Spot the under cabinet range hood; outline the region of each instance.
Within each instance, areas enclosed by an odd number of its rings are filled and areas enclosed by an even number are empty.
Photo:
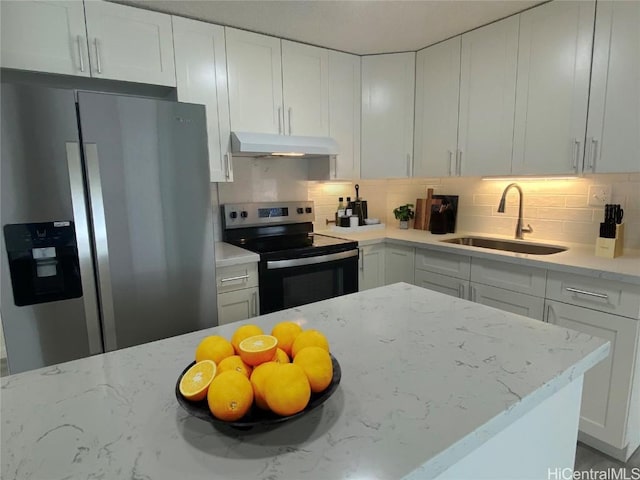
[[[339,147],[337,143],[333,138],[325,137],[297,136],[259,133],[243,132],[231,132],[231,148],[233,154],[241,156],[260,157],[281,156],[285,156],[305,158],[313,158],[333,156],[339,154]]]

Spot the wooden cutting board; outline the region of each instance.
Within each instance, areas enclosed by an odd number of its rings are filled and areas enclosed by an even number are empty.
[[[431,200],[433,193],[433,189],[427,189],[427,198],[420,198],[416,199],[415,208],[415,212],[414,229],[424,230],[428,230],[429,226],[430,214],[430,206]]]

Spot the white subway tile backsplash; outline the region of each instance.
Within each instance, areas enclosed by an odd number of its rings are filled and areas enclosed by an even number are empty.
[[[525,236],[532,240],[564,241],[574,243],[594,244],[599,228],[599,224],[604,218],[603,207],[589,207],[588,202],[588,190],[590,185],[612,185],[612,197],[609,203],[621,203],[625,211],[625,247],[640,249],[640,174],[598,174],[574,179],[525,179],[516,181],[524,191],[524,222],[532,225],[534,232]],[[359,180],[361,196],[368,201],[369,216],[378,218],[390,225],[397,225],[391,210],[401,204],[414,203],[417,198],[426,198],[426,188],[434,188],[434,194],[450,194],[459,196],[457,230],[488,234],[513,235],[516,223],[518,199],[517,191],[511,190],[507,197],[507,205],[504,215],[496,212],[503,190],[512,180],[500,180],[484,181],[479,178],[449,177],[375,180]],[[337,192],[353,191],[352,184],[341,184],[309,182],[308,191],[309,199],[331,208],[324,211],[333,214],[333,204],[337,205]],[[325,227],[323,217],[321,226],[317,223],[316,228]]]

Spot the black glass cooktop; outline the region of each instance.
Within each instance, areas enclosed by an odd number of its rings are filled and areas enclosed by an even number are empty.
[[[232,240],[227,240],[228,242],[251,251],[261,254],[261,258],[278,259],[304,258],[305,257],[339,252],[357,248],[357,242],[355,241],[315,234],[302,234],[298,235],[288,235]]]

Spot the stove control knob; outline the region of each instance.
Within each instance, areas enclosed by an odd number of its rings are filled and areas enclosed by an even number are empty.
[[[241,217],[243,218],[247,218],[248,214],[247,211],[242,211],[240,214]]]
[[[231,212],[230,213],[230,218],[232,219],[236,219],[238,215],[237,216],[237,212],[233,211]]]
[[[298,209],[297,207],[297,212],[298,214],[302,214],[304,212],[303,208],[299,207]]]
[[[311,212],[312,214],[312,208],[310,207],[306,207],[306,213],[310,214]]]

